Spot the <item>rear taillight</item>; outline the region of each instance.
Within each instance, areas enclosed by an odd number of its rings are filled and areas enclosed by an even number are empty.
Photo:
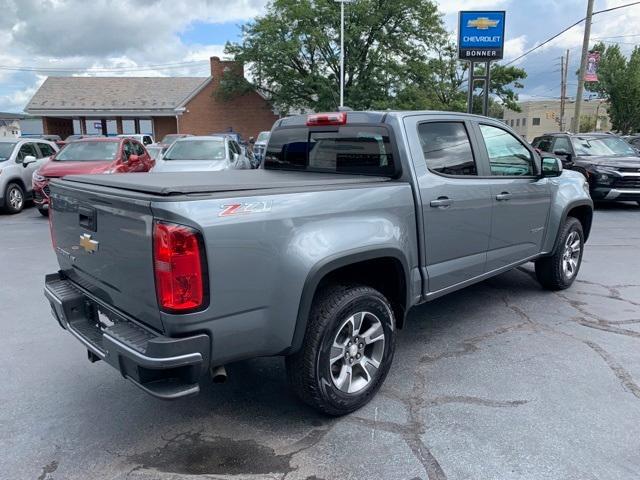
[[[197,310],[205,306],[205,280],[203,268],[203,257],[201,238],[200,233],[190,227],[164,222],[155,222],[153,234],[154,268],[157,296],[161,309],[170,312],[182,312]]]

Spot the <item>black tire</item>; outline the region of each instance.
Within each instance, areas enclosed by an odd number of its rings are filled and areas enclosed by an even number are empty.
[[[303,343],[301,350],[287,357],[286,364],[288,382],[300,399],[309,405],[329,415],[338,416],[350,413],[364,406],[376,393],[386,378],[392,362],[395,350],[395,320],[393,311],[387,299],[375,289],[365,286],[335,286],[328,287],[317,293],[312,306]],[[361,318],[360,325],[363,330],[372,331],[371,327],[375,326],[379,332],[380,326],[384,334],[383,345],[375,347],[378,343],[371,343],[365,346],[352,366],[348,364],[349,353],[345,339],[344,352],[346,358],[332,364],[330,358],[336,336],[345,331],[345,325],[351,317]],[[361,383],[366,382],[365,375],[370,379],[361,389],[351,393],[339,389],[334,380],[337,368],[346,368],[354,372],[349,378],[348,386],[356,385],[354,378]],[[377,349],[366,354],[372,356],[374,352],[379,360],[379,368],[373,370],[373,363],[365,362],[365,352],[371,348]],[[357,347],[366,343],[362,339],[354,343]],[[362,311],[365,315],[359,316]]]
[[[42,216],[47,217],[49,216],[49,212],[48,208],[38,208],[38,211]]]
[[[549,290],[563,290],[569,288],[575,280],[579,272],[580,267],[584,250],[584,235],[582,226],[579,220],[573,217],[568,217],[561,229],[559,241],[557,249],[553,256],[540,259],[535,262],[535,269],[537,278],[542,287]],[[568,240],[574,233],[578,235],[580,246],[579,254],[576,259],[577,265],[572,272],[567,273],[563,265],[567,261],[566,257],[567,253],[566,249]]]
[[[4,208],[7,213],[12,214],[16,214],[20,212],[24,207],[26,199],[25,198],[25,193],[22,187],[17,183],[9,183],[5,191],[4,198]],[[21,200],[20,200],[19,204],[16,204],[14,195],[18,195]]]

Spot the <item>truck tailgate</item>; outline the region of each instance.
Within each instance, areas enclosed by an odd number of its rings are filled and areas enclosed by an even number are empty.
[[[108,304],[155,329],[162,331],[162,323],[156,297],[153,264],[152,238],[153,218],[149,202],[106,194],[93,191],[89,185],[70,185],[55,180],[51,186],[52,235],[55,249],[61,269],[65,276]]]

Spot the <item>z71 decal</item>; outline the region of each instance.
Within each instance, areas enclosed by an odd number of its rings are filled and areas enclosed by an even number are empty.
[[[249,214],[271,212],[272,201],[262,202],[243,203],[223,205],[221,206],[221,210],[218,216],[223,217],[238,215],[245,215]]]

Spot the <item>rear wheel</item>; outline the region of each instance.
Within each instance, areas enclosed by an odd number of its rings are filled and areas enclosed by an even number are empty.
[[[557,250],[553,256],[540,259],[535,262],[535,267],[537,279],[544,288],[551,290],[562,290],[570,287],[575,280],[579,271],[581,264],[584,246],[584,234],[580,221],[573,217],[568,217],[561,230],[559,244]]]
[[[395,349],[394,315],[388,300],[375,289],[364,286],[331,286],[318,293],[312,307],[302,349],[286,359],[287,375],[291,387],[304,402],[325,413],[336,416],[351,413],[366,404],[376,393],[384,381],[391,365]]]
[[[24,191],[20,185],[16,183],[10,183],[7,187],[5,192],[4,201],[5,209],[8,213],[12,214],[19,213],[23,209],[25,200],[25,196]]]

